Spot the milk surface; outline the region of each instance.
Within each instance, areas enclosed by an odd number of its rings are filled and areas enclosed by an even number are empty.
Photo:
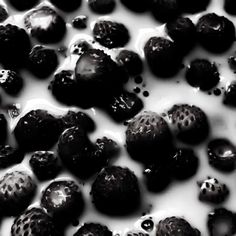
[[[85,222],[96,222],[106,224],[116,234],[124,235],[130,229],[139,229],[142,219],[152,217],[155,223],[168,216],[178,216],[183,217],[200,230],[203,236],[208,235],[206,224],[207,215],[215,206],[198,201],[199,189],[196,182],[210,176],[216,178],[220,181],[226,183],[230,190],[230,195],[227,201],[220,205],[236,212],[236,172],[229,174],[222,174],[209,166],[206,151],[207,142],[194,148],[200,159],[200,166],[196,175],[187,181],[175,181],[164,192],[156,194],[150,193],[143,187],[142,174],[143,168],[140,164],[131,160],[124,147],[126,127],[122,124],[117,124],[102,111],[96,108],[85,110],[96,122],[97,128],[91,135],[92,140],[104,136],[114,139],[122,148],[120,155],[113,161],[115,165],[127,166],[134,171],[140,180],[144,204],[142,210],[130,216],[122,217],[112,217],[101,214],[94,207],[89,196],[91,181],[84,183],[77,179],[81,186],[86,203],[85,211],[79,220],[81,225]],[[137,85],[131,79],[127,86],[131,92],[135,86],[139,86],[142,91],[147,91],[151,94],[145,99],[140,92],[145,105],[143,110],[150,110],[161,114],[177,103],[186,103],[196,105],[205,111],[210,121],[211,129],[210,138],[217,137],[227,137],[236,145],[236,109],[227,107],[222,104],[222,96],[216,96],[205,93],[191,87],[185,82],[184,75],[185,69],[181,70],[178,75],[170,79],[162,79],[154,77],[145,65],[143,76],[144,81],[143,85]],[[130,33],[131,39],[125,48],[136,51],[144,59],[143,46],[151,36],[166,36],[163,25],[158,22],[148,13],[137,14],[125,9],[117,0],[117,7],[113,13],[103,16],[93,13],[88,9],[87,2],[84,0],[82,6],[75,12],[65,16],[68,30],[65,40],[57,45],[48,45],[55,49],[61,46],[68,46],[67,58],[61,57],[61,63],[56,72],[66,69],[73,70],[79,57],[70,53],[75,42],[80,39],[85,39],[92,42],[92,29],[95,22],[99,19],[109,19],[124,23]],[[45,109],[56,115],[63,115],[69,110],[81,110],[80,108],[68,107],[58,103],[52,96],[48,88],[49,82],[53,76],[44,81],[36,79],[28,71],[22,71],[22,75],[25,81],[25,86],[18,98],[7,97],[6,102],[19,104],[21,108],[21,115],[16,118],[9,118],[9,124],[12,131],[20,117],[33,109]],[[235,44],[229,51],[221,55],[213,55],[198,47],[191,52],[184,60],[184,64],[188,65],[190,61],[196,58],[206,58],[216,63],[220,72],[221,80],[217,88],[226,88],[231,81],[235,80],[235,74],[229,69],[227,58],[235,52]],[[213,12],[217,14],[226,16],[236,24],[236,17],[229,16],[223,10],[223,1],[212,0],[206,12],[189,16],[195,24],[200,16],[207,12]],[[88,27],[84,30],[77,30],[71,27],[72,18],[79,15],[88,15]],[[4,23],[12,23],[24,28],[23,19],[26,12],[20,13],[9,8],[10,17]],[[9,236],[13,217],[3,220],[0,230],[0,236]],[[38,193],[33,202],[35,206],[39,205],[42,190],[48,185],[50,181],[38,184]],[[93,43],[94,48],[101,48],[114,59],[121,49],[108,50],[97,43]],[[12,169],[25,170],[31,173],[28,163],[30,153],[20,165],[12,167]],[[79,228],[70,226],[66,235],[71,236]],[[75,178],[65,171],[57,178]],[[50,5],[50,2],[42,1],[42,5]],[[0,176],[5,174],[7,170],[0,171]],[[142,217],[143,212],[148,214]]]

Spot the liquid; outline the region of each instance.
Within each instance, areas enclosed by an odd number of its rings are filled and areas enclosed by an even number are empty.
[[[134,228],[139,229],[143,218],[152,217],[155,223],[168,216],[178,216],[183,217],[200,230],[203,236],[207,234],[206,222],[208,213],[215,206],[199,202],[198,197],[199,189],[196,182],[210,176],[215,178],[227,184],[230,190],[230,196],[223,206],[236,212],[236,172],[227,175],[216,171],[209,166],[206,153],[206,143],[195,148],[200,160],[200,166],[196,175],[188,181],[172,183],[167,190],[159,194],[150,193],[141,185],[144,198],[143,210],[130,216],[121,218],[106,216],[95,210],[89,195],[91,182],[86,183],[82,188],[86,202],[86,208],[83,215],[79,220],[81,224],[85,222],[97,222],[106,224],[114,233],[122,235],[129,230]],[[202,108],[208,116],[211,126],[211,137],[226,137],[236,144],[236,110],[226,107],[222,105],[222,96],[209,95],[191,87],[184,82],[184,69],[173,79],[164,80],[156,78],[145,68],[143,75],[143,83],[139,85],[135,84],[132,79],[127,87],[132,91],[137,85],[141,90],[140,95],[145,103],[144,110],[151,110],[161,114],[170,108],[173,104],[180,103],[194,104]],[[163,25],[153,19],[150,13],[136,14],[124,8],[117,2],[116,10],[112,14],[100,17],[100,15],[92,14],[88,9],[87,4],[84,0],[82,6],[75,13],[69,14],[65,17],[67,24],[68,32],[64,42],[52,47],[67,46],[72,50],[74,42],[80,39],[92,40],[92,27],[97,19],[111,19],[125,24],[131,34],[131,39],[126,48],[136,51],[144,58],[143,47],[146,41],[152,36],[166,36]],[[54,99],[48,89],[49,79],[45,81],[38,80],[26,71],[21,71],[25,82],[25,86],[21,94],[17,99],[8,97],[9,103],[19,103],[22,111],[19,117],[10,119],[10,129],[13,130],[20,117],[33,109],[45,109],[56,115],[64,115],[69,109],[78,110],[78,108],[63,106]],[[103,112],[96,108],[85,111],[95,120],[98,129],[90,136],[92,140],[104,136],[114,139],[122,148],[120,156],[114,161],[115,165],[127,166],[134,171],[140,180],[140,184],[142,185],[142,166],[130,159],[124,148],[125,140],[125,126],[115,123]],[[225,87],[236,77],[227,65],[227,58],[234,53],[234,45],[225,55],[212,55],[198,47],[184,59],[184,64],[188,65],[191,60],[197,58],[207,58],[217,63],[221,78],[218,88]],[[87,29],[78,31],[71,26],[72,19],[78,15],[85,15],[89,16]],[[220,15],[225,15],[236,24],[236,18],[227,15],[223,10],[223,1],[212,0],[207,12],[214,12]],[[61,64],[57,70],[57,72],[63,69],[73,69],[78,58],[75,54],[66,58],[61,57]],[[12,16],[6,21],[23,27],[23,15],[10,9],[9,11]],[[8,218],[3,221],[0,231],[0,236],[9,236],[13,218]],[[38,185],[38,193],[32,205],[39,205],[41,191],[48,185],[50,181]],[[29,154],[21,164],[11,169],[22,169],[31,172],[28,164]],[[94,42],[93,46],[103,49],[114,58],[120,49],[107,50]],[[189,16],[195,24],[203,13]],[[78,228],[70,226],[66,235],[72,235]],[[70,178],[70,173],[62,173],[58,178]],[[150,93],[148,97],[142,97],[143,90]],[[149,214],[140,219],[144,212]],[[0,175],[4,175],[5,171],[1,171]],[[51,4],[46,1],[41,4]]]

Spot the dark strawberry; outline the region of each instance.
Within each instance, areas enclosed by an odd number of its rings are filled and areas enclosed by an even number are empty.
[[[29,176],[26,172],[14,171],[13,172],[9,172],[4,175],[0,180],[0,205],[2,212],[3,215],[11,216],[12,215],[17,215],[29,205],[35,193],[36,188],[36,184],[33,178]]]
[[[96,22],[93,29],[93,35],[95,40],[101,44],[101,45],[110,49],[112,48],[121,47],[125,46],[128,42],[130,38],[128,29],[122,24],[117,22],[101,20],[97,22]]]
[[[144,171],[145,183],[146,185],[148,190],[152,192],[160,192],[166,189],[169,185],[171,183],[172,177],[171,172],[170,174],[170,169],[167,164],[161,163],[157,164],[148,165],[145,169]]]
[[[88,235],[93,236],[112,236],[112,232],[109,230],[107,226],[97,223],[84,223],[86,224],[82,225],[74,235],[75,236],[84,236]]]
[[[147,42],[145,45],[144,50],[145,56],[148,64],[152,72],[156,75],[160,77],[170,77],[174,75],[179,71],[182,59],[182,55],[178,52],[178,48],[176,44],[172,41],[168,39],[161,37],[151,37]]]
[[[198,169],[199,165],[199,158],[198,158],[193,150],[189,148],[179,148],[181,149],[176,149],[176,150],[173,155],[171,155],[170,159],[171,171],[171,175],[176,179],[181,180],[185,180],[190,178],[194,175],[195,175]]]
[[[176,133],[178,139],[186,143],[191,144],[196,144],[202,142],[208,136],[209,132],[209,125],[207,117],[204,111],[198,107],[193,105],[183,104],[179,104],[181,105],[174,105],[168,112],[168,116],[171,123]]]
[[[172,216],[174,217],[169,217],[165,219],[160,221],[157,225],[156,234],[156,236],[162,236],[166,235],[171,236],[200,236],[200,234],[199,230],[196,229],[191,226],[185,219],[178,217]]]
[[[37,77],[40,78],[45,78],[51,75],[56,69],[58,65],[58,58],[56,53],[55,50],[39,45],[35,45],[37,46],[34,46],[29,54],[28,61],[28,67],[31,72]]]
[[[12,69],[20,67],[25,66],[26,59],[31,47],[31,45],[29,37],[25,30],[15,25],[8,24],[6,25],[1,25],[0,28],[0,52],[1,50],[0,58],[0,62],[2,63],[7,67]]]
[[[135,94],[124,91],[123,92],[117,95],[112,96],[109,100],[109,102],[105,105],[105,109],[109,114],[115,121],[120,122],[129,119],[133,117],[139,112],[143,109],[143,104],[142,100]]]
[[[81,29],[86,29],[87,27],[87,25],[88,17],[83,15],[79,15],[81,16],[76,16],[72,21],[72,26],[76,29],[83,30]]]
[[[43,192],[43,194],[41,200],[41,206],[47,210],[49,214],[51,214],[56,221],[60,222],[60,224],[66,225],[66,224],[75,219],[82,213],[84,206],[84,202],[80,187],[73,181],[71,180],[59,180],[51,183],[49,185]]]
[[[56,11],[51,8],[47,6],[43,6],[32,10],[28,13],[27,13],[25,17],[24,22],[25,25],[32,37],[36,38],[39,42],[46,44],[52,43],[56,43],[62,40],[66,32],[66,25],[64,20]]]
[[[221,53],[229,49],[235,40],[235,29],[234,24],[230,20],[223,16],[220,16],[214,13],[207,13],[200,18],[196,26],[197,30],[197,34],[198,40],[203,47],[209,51],[213,52],[214,53]]]
[[[148,111],[144,111],[139,114],[132,119],[129,123],[126,132],[126,141],[127,149],[132,158],[141,162],[146,163],[152,162],[157,162],[164,159],[165,160],[167,155],[168,155],[172,148],[172,136],[168,125],[164,119],[155,112]]]
[[[33,110],[29,112],[20,119],[17,124],[14,130],[14,134],[17,142],[20,148],[26,151],[39,150],[47,150],[53,146],[57,141],[61,132],[60,124],[59,121],[45,110]]]
[[[29,163],[34,173],[39,180],[49,180],[55,178],[58,174],[61,168],[58,158],[52,151],[37,151],[33,153],[29,161]]]
[[[95,126],[96,126],[94,121],[90,116],[85,113],[80,111],[76,112],[72,111],[67,111],[69,112],[65,115],[61,117],[62,125],[63,125],[63,129],[67,129],[72,127],[74,126],[78,126],[85,130],[83,131],[90,132],[91,132],[95,130]]]
[[[207,223],[209,234],[211,236],[218,236],[235,235],[236,231],[236,214],[224,208],[217,208],[208,214],[208,218]]]
[[[236,148],[234,144],[227,139],[223,138],[212,139],[208,144],[207,150],[208,156],[209,164],[217,169],[221,171],[228,172],[229,172],[233,171],[236,167]]]
[[[17,148],[13,147],[9,145],[0,145],[0,168],[6,168],[15,164],[19,163],[23,160],[24,156],[24,153]]]
[[[229,190],[227,186],[224,184],[219,182],[216,178],[212,178],[208,177],[207,179],[203,181],[199,181],[198,183],[200,190],[199,196],[199,200],[205,202],[217,204],[224,202],[226,198],[227,198],[229,194]]]
[[[91,193],[95,207],[100,211],[106,214],[111,215],[124,215],[129,214],[135,210],[140,207],[140,195],[141,195],[139,187],[138,180],[135,174],[129,169],[116,166],[110,166],[112,167],[107,167],[102,170],[98,175],[92,185]]]
[[[21,76],[17,73],[15,71],[9,70],[0,70],[0,85],[7,94],[12,95],[18,95],[21,90],[22,90],[23,84],[23,80]]]
[[[27,236],[25,235],[32,236],[61,236],[64,234],[57,229],[53,220],[50,216],[46,214],[44,210],[40,208],[32,208],[27,210],[20,215],[15,219],[13,224],[11,228],[11,236]]]

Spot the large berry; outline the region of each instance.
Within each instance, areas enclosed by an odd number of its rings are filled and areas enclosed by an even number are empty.
[[[80,111],[76,112],[72,111],[68,111],[68,113],[61,117],[61,119],[63,127],[64,130],[70,128],[71,128],[74,126],[78,126],[85,130],[87,132],[91,132],[95,130],[95,126],[96,126],[94,121],[90,116],[85,113]]]
[[[81,4],[81,0],[66,0],[68,1],[62,0],[50,0],[51,3],[61,10],[67,12],[71,12],[76,10]]]
[[[79,97],[77,100],[78,104],[84,107],[88,107],[96,105],[102,104],[116,91],[121,89],[122,84],[126,78],[125,76],[115,62],[106,54],[102,50],[94,49],[90,49],[82,54],[77,62],[75,71],[76,77],[77,89],[77,93]],[[93,94],[93,96],[90,95]]]
[[[145,56],[149,66],[152,72],[156,75],[162,77],[170,77],[176,74],[180,68],[181,62],[181,56],[179,52],[178,53],[178,48],[176,44],[172,41],[168,39],[161,37],[151,37],[147,42],[145,45],[144,50]]]
[[[135,3],[135,5],[133,1],[127,0],[120,0],[122,4],[128,8],[129,9],[133,11],[138,13],[145,12],[148,8],[148,6],[147,1],[140,0],[136,0]]]
[[[209,13],[207,14],[202,16],[199,20],[196,27],[197,27],[197,33],[198,39],[201,45],[208,50],[215,53],[221,53],[229,49],[235,40],[235,29],[234,25],[230,20],[223,16],[218,16],[217,14],[213,13]]]
[[[24,153],[20,150],[17,148],[13,147],[9,145],[0,145],[0,168],[6,168],[12,165],[19,163],[23,160],[24,156]]]
[[[11,95],[15,95],[19,94],[23,86],[23,81],[22,77],[15,72],[16,71],[8,70],[0,70],[0,85],[7,94]]]
[[[211,1],[212,0],[190,0],[192,1],[186,0],[180,0],[178,1],[181,9],[181,11],[188,13],[196,13],[206,10],[208,6]]]
[[[191,86],[199,88],[204,91],[209,90],[216,86],[220,80],[220,76],[216,64],[211,62],[206,59],[196,59],[192,61],[191,62],[186,71],[186,79],[187,81]]]
[[[127,50],[123,49],[125,50],[120,51],[116,59],[119,65],[123,66],[126,70],[127,70],[128,74],[132,76],[141,74],[143,70],[143,63],[140,57],[137,53],[133,51]]]
[[[41,206],[45,208],[53,217],[56,220],[62,223],[63,224],[65,224],[74,219],[81,214],[84,207],[84,202],[82,194],[80,188],[74,181],[70,180],[59,180],[51,183],[43,192],[42,198],[41,201]]]
[[[233,0],[224,0],[224,9],[227,13],[232,15],[236,15],[236,2]]]
[[[31,157],[29,162],[32,169],[34,173],[40,181],[41,180],[49,180],[55,178],[59,172],[61,168],[59,162],[58,157],[51,151],[35,151]]]
[[[34,7],[39,1],[40,0],[8,0],[9,3],[16,9],[20,11],[23,11],[28,10]]]
[[[227,198],[229,194],[229,190],[227,186],[224,184],[219,182],[216,178],[212,178],[208,177],[209,178],[203,181],[199,181],[198,183],[200,190],[199,197],[200,201],[218,204],[224,202],[226,198]]]
[[[46,214],[44,210],[40,208],[32,208],[27,210],[20,215],[15,219],[13,224],[11,228],[11,236],[27,236],[25,235],[32,236],[60,236],[64,235],[57,229],[53,220],[50,216]]]
[[[29,37],[25,30],[16,26],[17,25],[6,24],[8,25],[1,25],[0,28],[0,62],[2,63],[9,68],[16,68],[25,65],[25,62],[28,54],[30,50],[31,45]]]
[[[93,29],[93,33],[95,40],[99,42],[102,46],[109,48],[123,47],[124,46],[128,43],[130,37],[127,28],[121,23],[110,21],[101,20],[97,22],[96,22]]]
[[[56,11],[51,8],[47,6],[43,6],[33,10],[26,14],[24,22],[25,25],[32,37],[36,38],[39,42],[44,43],[55,43],[61,41],[65,34],[66,30],[66,25],[64,20]]]
[[[56,53],[55,50],[39,45],[35,45],[37,46],[34,46],[29,54],[28,61],[28,67],[31,72],[36,76],[40,78],[45,78],[52,74],[54,72],[58,65],[58,58]]]
[[[110,215],[123,215],[128,214],[132,212],[137,209],[140,205],[140,191],[138,182],[137,178],[133,172],[129,169],[116,166],[112,166],[103,169],[98,175],[92,185],[91,194],[96,208],[100,211]]]
[[[183,104],[179,104],[181,105],[175,105],[168,111],[168,115],[171,123],[178,138],[182,141],[189,144],[196,144],[202,142],[208,136],[209,132],[209,126],[207,117],[204,111],[198,107],[193,105]]]
[[[106,166],[112,156],[116,153],[117,149],[117,144],[112,140],[106,138],[98,139],[95,145],[91,143],[87,136],[87,134],[82,127],[78,127],[74,126],[74,127],[67,129],[61,136],[59,140],[58,147],[58,151],[59,155],[66,167],[76,175],[81,178],[85,179],[91,176],[102,169],[102,167]]]
[[[236,83],[234,80],[227,88],[224,94],[223,103],[228,106],[235,107],[236,107]]]
[[[144,163],[156,161],[160,161],[161,159],[165,159],[172,147],[172,138],[170,130],[165,120],[155,112],[148,111],[144,111],[133,118],[129,123],[126,132],[126,139],[127,149],[132,158],[136,160],[140,161]]]
[[[114,0],[89,0],[88,3],[91,10],[96,13],[101,14],[106,14],[111,13],[114,9],[116,5],[116,1]]]
[[[218,138],[211,140],[208,144],[207,150],[209,163],[212,166],[221,171],[228,172],[229,172],[233,171],[236,167],[236,148],[234,144],[230,141],[228,139],[222,138]]]
[[[171,155],[170,160],[171,169],[171,173],[173,177],[180,180],[184,180],[189,178],[196,174],[197,171],[199,166],[199,158],[198,158],[193,150],[189,148],[180,148],[175,151],[173,155]]]
[[[199,230],[196,229],[191,226],[185,219],[178,217],[172,216],[174,217],[169,217],[165,219],[160,221],[157,225],[156,232],[156,236],[162,236],[166,235],[171,236],[200,236],[200,234]]]
[[[14,130],[14,134],[19,147],[27,151],[38,150],[43,149],[41,150],[46,150],[52,147],[57,141],[61,131],[59,123],[57,119],[45,110],[41,110],[33,110],[28,113],[19,120]]]
[[[82,225],[74,235],[75,236],[84,236],[88,235],[93,236],[112,236],[112,232],[109,230],[107,226],[97,223],[84,223],[86,224]]]
[[[192,49],[196,42],[196,30],[195,26],[191,20],[189,18],[185,17],[178,17],[178,18],[172,21],[168,22],[165,26],[168,34],[174,41],[179,49],[179,53],[185,54],[189,52]]]
[[[50,84],[49,88],[51,91],[54,97],[60,102],[67,105],[75,105],[77,101],[77,97],[76,88],[77,84],[76,83],[74,72],[69,70],[63,70],[53,76],[54,77]]]
[[[207,224],[209,233],[210,236],[218,236],[235,235],[236,231],[236,215],[232,212],[224,208],[217,208],[208,214]]]
[[[147,187],[148,190],[152,192],[160,192],[164,190],[168,187],[171,182],[172,178],[172,174],[171,174],[169,166],[165,163],[155,163],[157,164],[152,164],[147,166],[144,171],[145,183]]]
[[[158,21],[165,22],[175,19],[180,13],[180,9],[179,5],[178,0],[150,0],[150,8],[154,16]]]
[[[143,103],[142,101],[136,94],[123,91],[123,92],[117,95],[112,96],[109,100],[107,104],[105,105],[105,109],[109,114],[115,121],[120,122],[131,118],[134,117],[137,113],[141,111],[143,107]]]
[[[14,215],[18,214],[23,210],[30,204],[31,200],[35,193],[36,188],[36,184],[33,178],[29,176],[26,172],[14,171],[13,172],[9,172],[4,175],[0,180],[0,205],[3,215]]]

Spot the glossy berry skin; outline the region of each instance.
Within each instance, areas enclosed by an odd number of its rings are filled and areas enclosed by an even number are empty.
[[[61,131],[59,123],[57,119],[46,111],[47,110],[43,110],[37,109],[39,110],[33,110],[29,112],[19,120],[14,130],[14,134],[17,142],[20,148],[26,151],[48,150],[50,148],[55,144],[59,137]]]
[[[142,101],[136,94],[124,91],[122,93],[115,95],[111,97],[106,105],[105,104],[105,109],[108,113],[115,121],[119,122],[127,120],[132,118],[141,111],[143,107],[143,103]]]
[[[41,43],[45,44],[56,43],[62,40],[66,32],[66,25],[64,20],[56,11],[51,8],[47,6],[43,6],[33,10],[26,14],[24,21],[25,26],[28,30],[31,36]],[[44,21],[40,19],[44,17],[45,19],[49,18],[50,20],[46,21],[47,25],[41,25],[45,22]]]
[[[115,8],[116,4],[116,1],[114,0],[89,0],[88,3],[90,8],[94,13],[101,14],[105,14],[112,13]]]
[[[229,190],[227,186],[224,184],[220,182],[215,178],[213,178],[207,177],[209,178],[203,181],[199,181],[198,184],[200,189],[199,198],[200,201],[208,203],[219,204],[225,201],[229,194]]]
[[[193,150],[189,148],[179,148],[181,149],[176,149],[176,150],[170,158],[171,166],[171,175],[176,179],[181,180],[185,180],[190,178],[195,175],[198,169],[199,165],[199,158],[198,158]]]
[[[29,205],[35,193],[36,188],[36,184],[34,179],[25,172],[17,171],[12,171],[14,172],[9,172],[4,175],[0,180],[0,204],[2,211],[3,215],[11,216],[13,215],[17,215]]]
[[[159,164],[155,163],[157,164],[152,164],[147,166],[144,171],[145,183],[149,191],[152,192],[156,193],[164,191],[170,184],[172,180],[172,176],[170,170],[170,169],[167,164],[162,164],[164,163]]]
[[[55,178],[59,172],[61,168],[58,158],[52,151],[38,151],[34,152],[29,161],[29,163],[34,173],[39,180],[49,180]]]
[[[179,52],[180,53],[184,55],[188,53],[195,46],[196,42],[196,28],[192,21],[189,18],[185,17],[178,17],[178,18],[172,21],[166,23],[165,27],[167,33],[172,39],[175,42]]]
[[[50,0],[51,3],[59,9],[65,12],[72,12],[79,8],[81,4],[81,0],[69,0],[65,2],[64,0]]]
[[[51,91],[53,96],[60,102],[67,105],[75,105],[77,100],[76,87],[77,86],[75,78],[73,71],[65,70],[63,70],[56,74],[50,84],[49,88]]]
[[[179,217],[173,216],[174,217],[169,217],[160,221],[159,222],[157,225],[156,236],[161,236],[165,235],[174,236],[199,236],[201,235],[199,231],[191,226],[188,221],[187,221],[184,219]]]
[[[1,50],[0,58],[0,62],[4,64],[7,67],[12,69],[16,69],[20,67],[24,67],[26,62],[27,56],[30,50],[31,44],[29,37],[25,30],[15,25],[9,24],[5,25],[1,25],[0,28],[0,52]]]
[[[65,225],[68,223],[72,220],[77,218],[82,212],[84,207],[84,202],[82,194],[80,188],[74,181],[70,180],[57,180],[49,184],[49,185],[43,192],[41,200],[41,206],[45,208],[47,212],[51,214],[56,221],[61,222],[59,223]]]
[[[28,10],[34,7],[39,1],[40,0],[8,0],[8,1],[13,7],[19,11],[23,11]]]
[[[236,83],[234,80],[226,89],[225,93],[224,94],[223,102],[226,106],[235,107],[236,107]]]
[[[209,235],[212,236],[213,236],[234,235],[236,232],[236,214],[224,208],[217,208],[213,210],[208,214],[208,216],[207,223]]]
[[[52,218],[47,214],[46,214],[44,210],[40,208],[32,208],[27,210],[22,213],[15,219],[13,224],[11,228],[11,236],[21,236],[25,235],[36,236],[61,236],[64,234],[58,230]]]
[[[135,210],[137,210],[140,205],[140,191],[137,177],[135,175],[132,171],[127,168],[124,168],[116,166],[111,166],[103,169],[98,175],[92,185],[91,192],[93,202],[96,208],[100,211],[106,214],[111,215],[124,215],[131,214]]]
[[[213,88],[219,83],[220,79],[220,75],[217,68],[216,64],[211,62],[206,59],[196,59],[192,61],[191,62],[186,71],[186,75],[185,76],[188,83],[193,87],[199,88],[200,90],[205,91],[209,90]]]
[[[119,65],[124,67],[127,71],[129,75],[133,76],[141,74],[143,70],[143,63],[140,57],[137,53],[133,51],[127,50],[123,49],[125,50],[120,51],[116,59]]]
[[[17,148],[13,147],[9,145],[0,145],[0,168],[6,168],[18,163],[19,163],[23,160],[24,156],[24,153],[22,151]]]
[[[93,236],[112,236],[112,232],[109,230],[107,226],[97,223],[84,223],[86,224],[82,225],[74,235],[75,236],[84,236],[88,235]]]
[[[93,35],[95,40],[101,44],[101,45],[110,49],[113,48],[121,47],[125,46],[128,42],[130,37],[129,32],[125,25],[121,23],[110,21],[101,20],[97,22],[96,22],[93,29]]]
[[[151,37],[146,43],[144,49],[145,56],[148,64],[153,74],[159,77],[166,78],[174,76],[179,70],[180,68],[182,57],[180,53],[178,52],[178,48],[176,44],[172,41],[168,39],[161,37]]]
[[[166,155],[172,150],[172,136],[168,125],[164,119],[155,112],[148,111],[144,111],[135,116],[128,124],[126,132],[126,144],[127,150],[132,158],[143,163],[149,163],[158,162],[166,159]]]
[[[15,71],[9,70],[0,70],[0,85],[6,93],[12,96],[14,96],[18,95],[21,91],[23,87],[23,80],[21,76],[17,73]]]
[[[180,104],[178,105],[174,105],[168,112],[168,116],[171,123],[173,129],[176,134],[177,138],[183,142],[190,144],[198,144],[204,141],[208,135],[209,133],[209,124],[208,119],[205,113],[202,109],[198,107],[193,105],[184,104]]]
[[[76,29],[80,30],[88,28],[87,27],[87,23],[88,17],[83,15],[75,17],[72,21],[72,26]]]
[[[212,139],[208,144],[207,148],[208,158],[209,164],[215,168],[220,171],[227,172],[232,172],[236,167],[236,148],[234,144],[230,141],[228,139],[222,138],[215,138],[217,139]]]
[[[52,74],[56,69],[58,65],[58,58],[56,53],[55,50],[39,45],[35,45],[37,46],[34,46],[29,54],[28,61],[28,67],[29,69],[36,77],[41,78],[46,78]]]
[[[220,53],[224,52],[230,48],[235,40],[235,29],[234,25],[230,20],[223,16],[220,16],[214,13],[209,13],[207,14],[202,16],[198,21],[197,26],[196,24],[197,31],[197,35],[199,43],[207,50],[214,53]]]

